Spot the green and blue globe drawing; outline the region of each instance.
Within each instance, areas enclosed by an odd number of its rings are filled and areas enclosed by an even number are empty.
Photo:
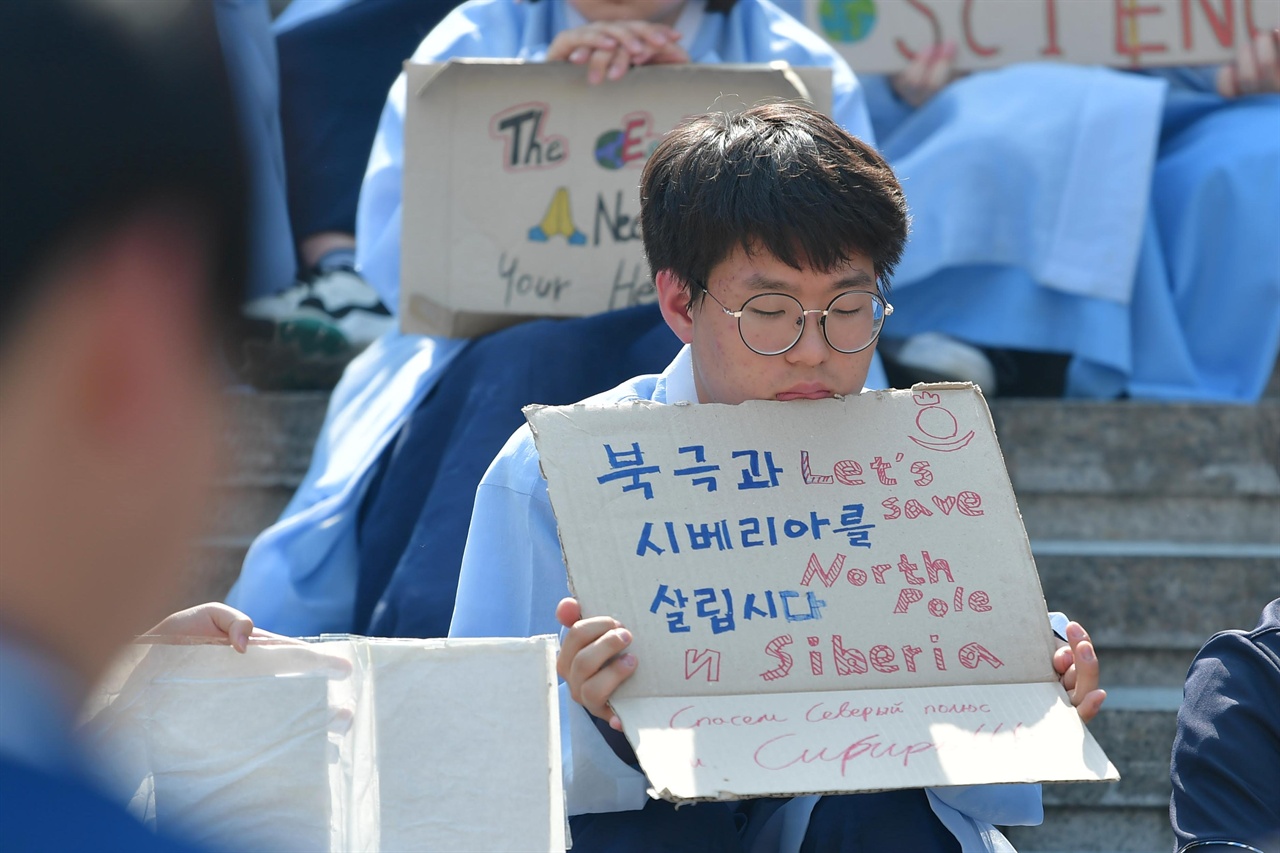
[[[874,28],[877,16],[876,3],[872,0],[821,0],[818,10],[820,22],[823,32],[830,40],[845,43],[854,43],[867,38]]]
[[[621,169],[624,164],[622,153],[625,138],[621,130],[616,129],[604,132],[598,139],[595,148],[595,157],[599,165],[607,169],[614,170]]]

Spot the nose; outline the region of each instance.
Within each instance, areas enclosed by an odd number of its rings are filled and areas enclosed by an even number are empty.
[[[800,338],[793,347],[784,354],[788,361],[794,364],[812,367],[821,364],[828,358],[831,351],[821,327],[822,310],[806,310],[804,314],[804,324]],[[816,314],[816,317],[811,317],[810,314]]]

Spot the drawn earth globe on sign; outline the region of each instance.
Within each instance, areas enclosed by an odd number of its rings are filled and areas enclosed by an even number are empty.
[[[818,11],[821,26],[825,35],[833,41],[852,43],[860,41],[869,36],[876,22],[877,12],[874,0],[820,0]]]
[[[621,130],[615,129],[603,133],[597,140],[595,148],[595,156],[597,161],[602,167],[614,170],[621,169],[624,163],[622,153],[625,136]]]

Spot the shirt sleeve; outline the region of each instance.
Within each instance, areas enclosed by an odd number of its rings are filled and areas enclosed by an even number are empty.
[[[538,466],[538,457],[527,426],[515,434],[486,473],[478,489],[460,574],[458,591],[450,633],[450,637],[523,636],[560,632],[554,613],[557,602],[570,594],[554,516]],[[645,775],[619,759],[595,727],[586,710],[571,699],[564,684],[559,687],[563,768],[568,814],[640,810],[648,799]]]

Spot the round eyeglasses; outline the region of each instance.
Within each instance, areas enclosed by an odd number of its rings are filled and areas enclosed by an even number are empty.
[[[806,309],[795,297],[780,293],[762,293],[748,299],[739,311],[731,311],[704,286],[703,290],[727,315],[737,319],[740,337],[746,346],[757,354],[768,356],[784,354],[798,343],[803,333],[807,314],[817,314],[827,344],[836,351],[847,354],[860,352],[873,344],[881,331],[885,318],[892,313],[893,307],[877,294],[864,291],[847,291],[836,296],[825,309]]]

